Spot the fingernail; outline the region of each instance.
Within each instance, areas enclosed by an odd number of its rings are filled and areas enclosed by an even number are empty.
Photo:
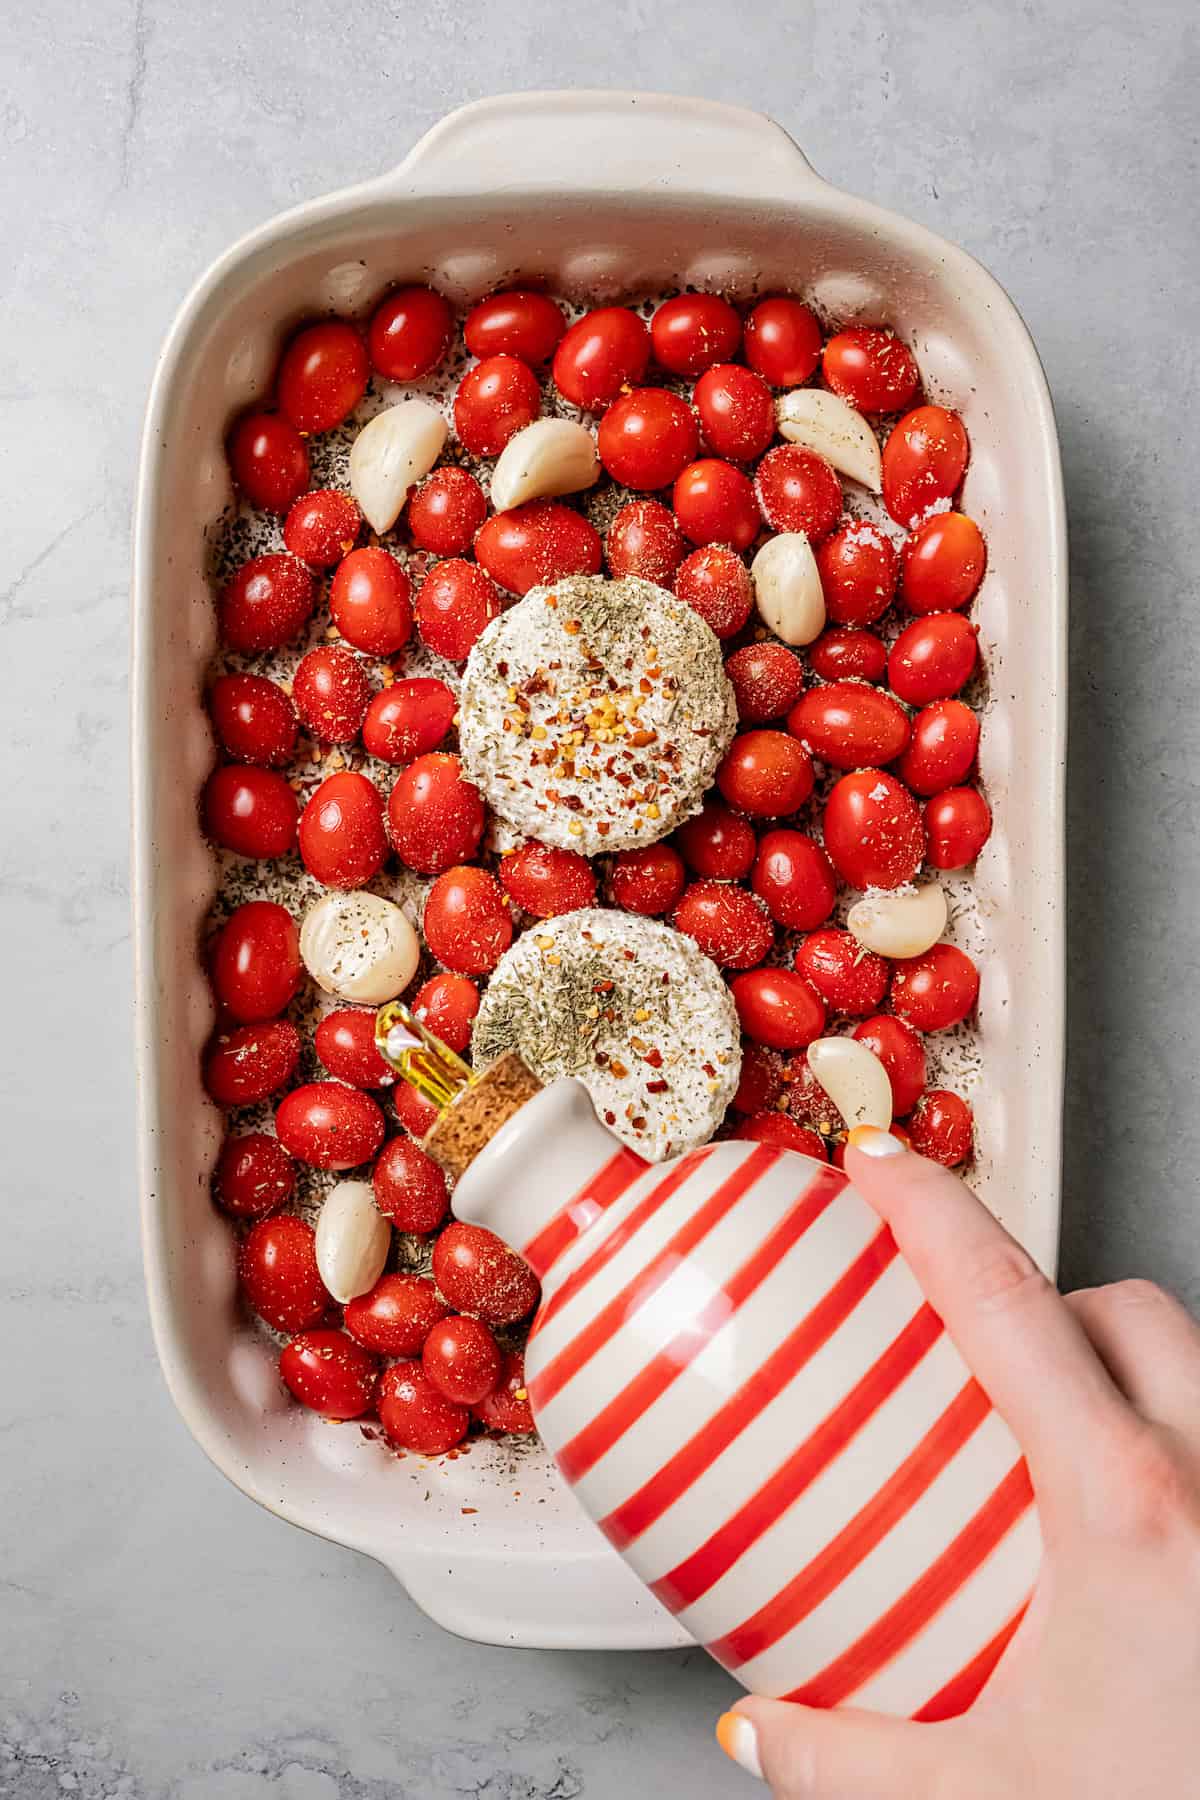
[[[746,1772],[760,1780],[764,1779],[763,1771],[758,1752],[756,1730],[750,1718],[735,1712],[727,1712],[720,1717],[716,1729],[717,1740],[724,1752]]]
[[[852,1148],[874,1158],[884,1158],[903,1154],[904,1147],[897,1138],[890,1133],[871,1125],[855,1126],[849,1133],[847,1141]]]

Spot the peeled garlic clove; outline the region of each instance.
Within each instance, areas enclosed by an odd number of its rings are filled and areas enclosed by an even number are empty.
[[[849,931],[863,947],[886,957],[905,958],[920,955],[938,941],[947,923],[947,903],[942,887],[935,881],[907,893],[885,893],[860,899],[850,907],[846,921]]]
[[[490,495],[495,512],[504,512],[527,501],[577,492],[592,487],[599,477],[600,463],[591,433],[577,422],[562,418],[541,418],[518,431],[503,449],[492,476]]]
[[[324,1201],[315,1228],[315,1252],[318,1271],[332,1298],[343,1304],[370,1291],[383,1271],[390,1246],[391,1226],[376,1207],[371,1183],[349,1179],[336,1184]]]
[[[811,450],[825,458],[836,470],[874,492],[882,491],[881,456],[878,441],[865,419],[840,396],[818,389],[797,389],[781,397],[776,408],[779,433],[787,440]]]
[[[420,962],[419,937],[399,906],[371,892],[329,892],[306,912],[300,931],[300,954],[308,972],[322,989],[348,1000],[378,1005],[399,995],[412,981]]]
[[[864,1044],[851,1037],[826,1037],[810,1042],[806,1054],[809,1067],[844,1119],[848,1128],[866,1124],[886,1131],[892,1122],[893,1100],[890,1080],[882,1063]]]
[[[814,641],[824,627],[826,616],[825,600],[816,561],[807,535],[802,532],[784,532],[771,537],[755,555],[750,569],[758,612],[769,629],[789,645],[803,645]]]
[[[365,425],[354,440],[349,459],[349,482],[352,495],[375,533],[387,532],[395,523],[413,486],[434,467],[449,431],[443,415],[425,401],[411,398],[383,411]]]

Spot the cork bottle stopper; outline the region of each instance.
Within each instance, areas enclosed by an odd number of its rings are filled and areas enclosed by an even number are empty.
[[[508,1051],[459,1093],[440,1114],[422,1142],[422,1148],[456,1181],[502,1126],[541,1090],[542,1085],[515,1052]]]

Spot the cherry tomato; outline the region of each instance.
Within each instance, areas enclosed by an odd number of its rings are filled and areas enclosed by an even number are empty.
[[[372,367],[386,379],[397,382],[410,382],[432,371],[442,360],[450,343],[453,329],[452,312],[443,297],[427,287],[412,285],[393,290],[378,306],[371,319],[368,332],[368,348]]]
[[[220,636],[229,648],[245,656],[278,649],[299,635],[306,625],[316,603],[316,590],[310,571],[295,558],[278,552],[252,558],[237,570],[220,597],[218,607]]]
[[[768,953],[774,941],[774,928],[764,906],[746,890],[721,881],[700,880],[686,888],[673,914],[672,922],[676,929],[692,939],[705,954],[724,967],[747,969],[759,964]]]
[[[366,884],[381,867],[388,849],[382,798],[372,782],[358,771],[341,771],[326,778],[310,797],[299,820],[299,849],[305,868],[327,887],[351,889]]]
[[[788,1115],[802,1124],[814,1128],[827,1144],[840,1133],[846,1133],[846,1122],[810,1069],[806,1059],[800,1058],[792,1061],[785,1093],[786,1108]]]
[[[281,1352],[279,1363],[280,1376],[296,1400],[326,1418],[341,1421],[356,1418],[369,1409],[373,1402],[378,1371],[376,1361],[355,1341],[338,1330],[308,1330],[295,1337]]]
[[[902,601],[910,612],[923,614],[957,610],[969,602],[979,587],[986,565],[986,548],[978,525],[964,514],[953,511],[933,514],[916,525],[902,549],[900,587]]]
[[[844,508],[841,485],[832,467],[821,457],[794,444],[782,444],[769,451],[758,465],[754,488],[763,517],[775,531],[804,532],[815,546],[833,530]]]
[[[277,514],[284,513],[308,484],[310,470],[308,451],[300,435],[289,421],[274,413],[256,412],[245,416],[236,424],[229,438],[228,457],[234,481],[251,505]]]
[[[973,1114],[969,1104],[957,1094],[949,1090],[935,1089],[927,1092],[915,1110],[910,1121],[912,1147],[920,1154],[947,1167],[957,1167],[971,1156],[973,1147]]]
[[[352,550],[362,524],[362,516],[356,503],[349,495],[334,489],[322,489],[303,494],[289,509],[283,528],[284,543],[290,553],[308,564],[319,567],[331,567]]]
[[[897,765],[897,773],[912,791],[923,796],[933,795],[962,781],[974,765],[980,734],[979,717],[960,700],[950,699],[935,702],[923,709],[913,721],[911,742]]]
[[[992,823],[990,809],[982,794],[970,787],[956,787],[935,795],[925,803],[924,821],[928,839],[928,860],[933,867],[946,871],[966,867],[975,859],[990,836]]]
[[[808,1155],[822,1162],[828,1161],[827,1143],[815,1129],[802,1125],[785,1113],[777,1111],[767,1111],[741,1120],[732,1134],[735,1139],[770,1143]]]
[[[298,1332],[318,1322],[332,1302],[317,1270],[314,1229],[300,1218],[286,1214],[258,1221],[239,1245],[238,1272],[241,1291],[249,1307],[271,1327],[280,1332]]]
[[[213,684],[209,697],[210,710],[216,734],[225,752],[237,761],[266,766],[284,766],[293,756],[297,732],[297,720],[290,698],[275,682],[257,675],[235,673],[220,676]]]
[[[372,1159],[383,1139],[386,1125],[377,1103],[367,1094],[332,1080],[304,1084],[286,1095],[276,1110],[276,1131],[282,1145],[297,1159],[316,1168],[339,1170],[354,1168]]]
[[[622,851],[612,862],[609,880],[610,893],[614,902],[625,910],[646,916],[660,915],[672,909],[682,893],[686,882],[686,872],[682,857],[668,845],[660,843]]]
[[[418,595],[416,615],[419,632],[428,648],[452,661],[464,662],[478,637],[503,608],[503,598],[489,575],[476,564],[459,558],[438,562],[426,577]]]
[[[746,645],[733,653],[725,662],[725,672],[734,689],[739,717],[743,724],[759,724],[784,716],[799,697],[803,687],[803,668],[797,656],[783,644],[766,641]]]
[[[460,758],[442,751],[418,758],[404,769],[394,783],[386,809],[392,844],[408,867],[425,874],[438,874],[475,853],[487,822],[484,804],[477,788],[465,779]]]
[[[748,874],[754,861],[757,843],[753,829],[745,819],[732,812],[716,799],[707,801],[701,812],[681,825],[674,835],[674,842],[691,870],[698,876],[723,881],[738,881]]]
[[[486,521],[476,537],[475,550],[477,561],[503,590],[523,596],[534,585],[551,584],[572,574],[599,574],[602,559],[601,540],[591,523],[569,507],[553,500],[537,500],[511,509]]]
[[[466,470],[454,465],[448,465],[433,471],[408,502],[407,516],[410,535],[415,547],[439,556],[458,556],[467,551],[487,514],[487,504],[480,483]]]
[[[498,354],[512,355],[534,367],[548,363],[567,328],[567,321],[559,305],[543,292],[529,289],[513,289],[494,294],[474,306],[467,316],[464,326],[464,339],[469,352],[480,360]]]
[[[758,535],[761,525],[754,489],[748,477],[731,463],[709,458],[694,462],[683,470],[674,484],[672,502],[677,521],[685,536],[697,545],[722,543],[739,552],[746,550]]]
[[[678,376],[696,377],[715,364],[729,362],[736,354],[741,344],[742,328],[740,317],[729,302],[718,296],[707,294],[681,294],[661,304],[653,315],[650,326],[654,356],[661,367]]]
[[[418,1360],[399,1360],[387,1368],[380,1379],[377,1397],[377,1411],[386,1436],[397,1447],[427,1456],[440,1455],[451,1449],[465,1438],[471,1416],[468,1408],[449,1401],[430,1381]]]
[[[541,391],[536,377],[525,363],[511,355],[495,355],[475,365],[462,378],[454,399],[454,421],[458,438],[474,456],[497,457],[514,434],[538,418],[541,407]]]
[[[897,579],[897,557],[892,543],[877,526],[853,519],[836,531],[815,553],[828,616],[837,624],[859,626],[868,625],[880,618],[894,599]]]
[[[735,808],[756,817],[778,817],[793,813],[812,793],[814,777],[811,759],[796,739],[781,731],[759,729],[737,735],[718,769],[715,781],[726,801]]]
[[[526,1384],[523,1354],[519,1351],[505,1352],[499,1383],[473,1409],[475,1416],[488,1430],[516,1434],[529,1434],[535,1430]]]
[[[808,659],[815,674],[827,681],[855,679],[876,682],[881,680],[886,670],[887,652],[882,640],[873,632],[862,629],[831,627],[808,647]]]
[[[824,812],[824,842],[827,853],[841,878],[853,887],[892,889],[913,880],[924,858],[925,841],[921,815],[911,795],[896,778],[885,772],[866,770],[842,775],[829,795]]]
[[[752,887],[777,923],[790,930],[809,931],[822,924],[832,911],[837,896],[837,878],[825,852],[813,839],[798,831],[779,829],[766,833],[759,844],[752,874]]]
[[[475,1314],[491,1325],[507,1325],[527,1317],[536,1305],[540,1290],[537,1278],[525,1261],[485,1227],[454,1220],[438,1237],[433,1248],[433,1276],[441,1293],[456,1310]]]
[[[675,574],[687,551],[687,544],[672,513],[659,501],[642,499],[630,502],[617,513],[609,527],[605,543],[605,555],[612,577],[636,576],[668,589],[673,587]]]
[[[429,1030],[452,1050],[460,1054],[467,1048],[471,1038],[473,1021],[478,1011],[480,1002],[478,987],[466,977],[446,971],[430,978],[417,992],[411,1003],[411,1011]]]
[[[214,1196],[220,1206],[234,1217],[248,1219],[264,1217],[288,1203],[295,1188],[296,1173],[294,1163],[274,1137],[260,1132],[252,1132],[226,1138],[214,1174]]]
[[[978,643],[975,629],[960,613],[929,614],[913,621],[902,630],[891,649],[888,662],[889,685],[899,698],[912,705],[921,705],[948,697],[959,691],[974,672],[978,658]]]
[[[377,1207],[400,1231],[426,1235],[436,1230],[446,1216],[449,1206],[446,1178],[440,1166],[409,1138],[395,1137],[388,1142],[377,1158],[372,1176]],[[397,1097],[401,1091],[414,1092],[407,1084],[398,1084]]]
[[[395,558],[377,545],[352,551],[337,567],[330,589],[329,604],[332,621],[345,640],[355,648],[378,657],[390,656],[407,644],[412,632],[411,584],[408,575]]]
[[[485,869],[458,865],[439,875],[428,892],[423,919],[423,930],[430,952],[449,970],[467,975],[490,972],[513,939],[512,918],[498,883]]]
[[[893,333],[883,327],[850,327],[834,335],[825,345],[822,362],[825,381],[830,389],[858,410],[869,413],[897,412],[910,405],[920,386],[919,370],[910,349]]]
[[[297,990],[302,976],[298,931],[291,915],[281,904],[253,900],[236,908],[218,933],[211,958],[212,981],[218,999],[232,1017],[240,1023],[256,1023],[276,1017],[286,1007]]]
[[[745,356],[749,365],[773,387],[782,388],[795,386],[807,381],[817,367],[821,352],[822,336],[819,322],[808,307],[793,298],[777,297],[760,302],[749,315],[745,328]]]
[[[676,597],[693,608],[705,621],[717,637],[723,640],[734,636],[743,629],[754,607],[754,591],[749,572],[739,556],[724,544],[709,544],[692,552],[679,566],[674,585]]]
[[[361,401],[370,375],[367,350],[357,330],[345,321],[331,320],[318,323],[299,331],[284,350],[277,377],[277,396],[280,409],[298,431],[307,434],[325,432],[341,424]]]
[[[734,976],[731,989],[743,1031],[753,1040],[778,1050],[794,1050],[804,1048],[823,1032],[826,1017],[824,1003],[802,975],[792,969],[774,967],[756,969]]]
[[[218,1034],[210,1047],[204,1063],[204,1083],[209,1094],[217,1105],[230,1108],[252,1105],[264,1100],[284,1086],[294,1072],[300,1057],[300,1037],[294,1025],[284,1019],[245,1025]]]
[[[439,1116],[439,1108],[405,1081],[398,1081],[392,1092],[392,1101],[400,1124],[417,1140],[426,1136]]]
[[[969,455],[968,437],[958,415],[939,406],[925,405],[906,414],[894,428],[885,445],[882,458],[883,497],[888,511],[898,522],[908,528],[935,502],[953,497],[963,478]]]
[[[314,1050],[329,1075],[356,1088],[373,1089],[392,1085],[395,1076],[375,1046],[375,1014],[374,1010],[346,1008],[326,1013],[317,1025],[314,1034]]]
[[[907,748],[912,730],[906,712],[890,695],[860,682],[842,681],[809,689],[788,715],[788,729],[821,761],[833,768],[849,770],[881,766],[892,761]]]
[[[651,341],[647,325],[637,314],[625,308],[609,307],[591,311],[569,327],[554,353],[552,369],[555,386],[568,401],[586,411],[599,412],[616,399],[622,389],[640,383],[649,361]]]
[[[416,677],[394,683],[376,694],[369,705],[362,729],[363,743],[370,755],[397,766],[437,748],[451,728],[458,703],[452,691],[442,680],[431,677]]]
[[[357,1342],[371,1351],[390,1356],[419,1356],[427,1334],[447,1315],[448,1309],[430,1278],[408,1273],[385,1273],[368,1293],[351,1300],[345,1307],[344,1318],[346,1329]]]
[[[772,395],[765,381],[751,370],[733,363],[723,363],[710,368],[697,381],[692,395],[707,448],[714,454],[738,462],[751,461],[763,453],[775,435],[775,411]]]
[[[603,415],[598,432],[598,452],[604,468],[615,481],[633,490],[659,489],[670,485],[696,454],[699,442],[696,421],[686,402],[663,388],[638,388],[620,395]]]
[[[360,733],[371,695],[370,685],[362,664],[353,653],[341,646],[325,644],[310,650],[297,665],[293,679],[293,699],[303,725],[314,738],[325,743],[351,743]]]
[[[434,1326],[426,1337],[421,1355],[422,1365],[431,1383],[450,1400],[465,1405],[475,1405],[494,1389],[500,1380],[503,1356],[491,1332],[480,1320],[469,1316],[446,1318]]]
[[[823,1000],[830,1013],[845,1016],[863,1016],[873,1013],[883,1001],[887,989],[889,969],[886,959],[861,947],[848,931],[829,927],[810,933],[796,951],[794,965]]]
[[[593,905],[596,892],[596,879],[590,864],[582,854],[529,841],[502,859],[499,871],[502,886],[514,903],[537,918],[548,918]]]
[[[975,1005],[979,987],[979,972],[969,956],[957,947],[946,943],[938,943],[920,956],[897,960],[894,965],[890,988],[890,1002],[893,1012],[919,1030],[927,1032],[948,1029],[968,1016]]]
[[[731,1102],[732,1107],[740,1113],[750,1115],[773,1110],[783,1090],[785,1075],[785,1063],[779,1053],[759,1044],[747,1041],[743,1047],[743,1057],[739,1084]]]
[[[215,844],[248,858],[265,859],[285,855],[296,845],[298,804],[295,794],[284,777],[277,772],[256,766],[226,765],[215,770],[206,783],[201,803],[206,834]]]

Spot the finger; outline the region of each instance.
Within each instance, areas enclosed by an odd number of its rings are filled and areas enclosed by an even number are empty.
[[[1155,1284],[1135,1279],[1100,1288],[1081,1290],[1067,1296],[1067,1302],[1117,1385],[1144,1418],[1171,1428],[1200,1454],[1200,1327],[1179,1302]]]
[[[967,1793],[970,1786],[953,1783],[953,1767],[961,1755],[956,1728],[920,1725],[854,1710],[820,1711],[786,1702],[748,1699],[718,1721],[717,1736],[722,1748],[739,1766],[766,1782],[777,1800],[894,1800],[922,1800],[933,1791]]]

